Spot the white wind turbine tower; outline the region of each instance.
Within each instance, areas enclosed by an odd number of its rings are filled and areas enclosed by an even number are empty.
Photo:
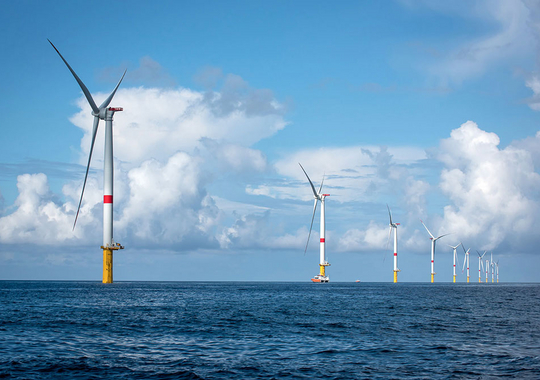
[[[325,198],[331,194],[323,194],[322,190],[324,179],[324,175],[318,192],[316,191],[314,186],[312,182],[304,169],[300,163],[299,164],[302,170],[306,176],[309,182],[315,198],[314,204],[314,208],[309,232],[304,254],[307,250],[307,249],[312,228],[315,214],[318,202],[321,201],[320,224],[320,273],[314,276],[311,280],[314,282],[322,283],[323,282],[329,282],[329,278],[330,277],[326,276],[325,269],[326,266],[330,266],[326,259],[325,244]]]
[[[460,243],[459,245],[453,246],[449,245],[453,250],[453,281],[455,284],[456,280],[456,260],[459,261],[458,259],[457,256],[457,248],[462,244]],[[459,266],[459,262],[458,261],[458,264]]]
[[[499,281],[499,260],[495,263],[496,269],[496,280],[498,284]]]
[[[485,261],[486,264],[485,269],[486,279],[485,277],[485,282],[488,283],[488,279],[489,265],[490,262],[487,258]]]
[[[483,255],[482,253],[481,255],[477,250],[477,253],[479,257],[479,265],[478,269],[479,273],[479,283],[481,283],[481,269],[483,268],[482,259],[486,253],[488,251],[484,251]]]
[[[397,273],[400,271],[397,266],[397,244],[398,246],[397,237],[397,227],[401,224],[399,223],[393,223],[392,218],[391,212],[389,207],[387,203],[387,205],[389,216],[389,226],[390,224],[388,237],[389,239],[392,231],[393,229],[394,231],[394,271],[393,269],[394,275],[394,283],[397,283]]]
[[[467,283],[469,283],[469,275],[470,277],[469,268],[469,262],[470,248],[465,251],[465,249],[463,245],[462,246],[463,250],[465,254],[464,263],[462,270],[462,273],[465,267],[465,263],[467,267]]]
[[[435,249],[436,241],[441,238],[450,234],[446,234],[439,236],[436,239],[431,233],[427,227],[423,222],[424,221],[420,220],[430,236],[431,244],[431,283],[435,282],[434,281],[434,275],[436,274],[434,271],[434,261]]]
[[[494,282],[494,271],[495,263],[493,262],[492,251],[491,253],[490,261],[491,271],[491,278],[493,284]]]
[[[105,138],[104,161],[104,187],[103,210],[103,244],[100,249],[103,249],[103,283],[113,283],[113,258],[112,254],[114,250],[123,249],[124,247],[113,241],[113,140],[112,125],[114,113],[123,110],[123,108],[117,107],[108,107],[125,75],[125,70],[118,83],[112,92],[99,107],[96,104],[87,88],[51,41],[48,40],[70,71],[82,90],[92,110],[92,114],[94,118],[91,144],[87,166],[79,203],[73,227],[74,230],[77,221],[84,193],[99,122],[101,120],[105,120]]]

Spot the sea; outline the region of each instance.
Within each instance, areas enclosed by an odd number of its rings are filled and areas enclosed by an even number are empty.
[[[187,282],[118,282],[106,285],[97,282],[0,281],[0,378],[33,379],[497,379],[540,379],[540,284],[356,283]]]

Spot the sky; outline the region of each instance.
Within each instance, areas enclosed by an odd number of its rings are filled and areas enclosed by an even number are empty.
[[[501,282],[536,282],[540,280],[539,224],[540,194],[540,2],[525,0],[480,0],[449,2],[421,0],[331,1],[94,1],[20,1],[0,4],[0,114],[0,280],[102,280],[103,122],[99,129],[77,228],[72,229],[90,149],[92,122],[91,109],[70,72],[46,39],[52,41],[89,89],[98,105],[110,94],[125,69],[127,73],[110,106],[123,107],[114,117],[114,240],[126,247],[114,255],[114,281],[307,281],[319,271],[319,216],[315,220],[308,248],[304,253],[313,210],[313,195],[299,163],[318,187],[324,175],[324,192],[330,194],[326,201],[328,274],[331,281],[393,281],[392,244],[388,244],[389,226],[387,203],[398,226],[398,281],[430,282],[430,241],[421,219],[434,235],[450,234],[437,241],[435,264],[436,282],[452,282],[452,247],[460,243],[470,251],[471,282],[478,281],[478,250],[498,261]],[[459,248],[457,281],[464,282],[463,250]]]

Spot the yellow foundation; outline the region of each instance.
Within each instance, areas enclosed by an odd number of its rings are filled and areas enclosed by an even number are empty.
[[[456,281],[456,277],[454,274],[453,279],[454,284]]]
[[[477,282],[481,283],[481,278],[479,276],[479,281]]]
[[[431,283],[434,283],[434,273],[432,273],[431,276]]]
[[[320,265],[320,274],[321,276],[325,276],[325,267],[324,265]]]
[[[106,249],[103,249],[103,278],[102,282],[105,284],[106,283],[113,283],[113,253],[112,249],[108,248],[104,248]]]
[[[469,277],[467,277],[467,283],[469,283]]]
[[[102,283],[113,283],[113,251],[125,248],[117,242],[116,245],[110,246],[103,246],[99,247],[103,250],[103,276]]]
[[[394,270],[394,281],[392,282],[397,283],[397,275],[398,271]]]

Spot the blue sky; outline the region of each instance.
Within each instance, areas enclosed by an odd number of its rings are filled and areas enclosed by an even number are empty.
[[[501,281],[538,281],[537,214],[540,207],[539,59],[540,7],[533,1],[472,1],[452,3],[404,0],[400,1],[297,1],[103,2],[61,1],[53,3],[21,1],[2,4],[0,13],[2,138],[0,147],[0,279],[101,279],[101,212],[103,136],[100,131],[77,230],[70,231],[88,156],[91,115],[80,89],[46,38],[52,40],[99,102],[111,91],[124,69],[129,70],[111,105],[125,108],[115,116],[115,239],[127,247],[115,256],[115,280],[254,280],[305,281],[318,272],[318,220],[308,252],[303,255],[312,209],[312,195],[298,164],[300,160],[316,184],[326,174],[328,251],[331,281],[392,281],[391,248],[386,248],[388,229],[386,202],[400,224],[399,264],[401,281],[429,281],[429,239],[419,220],[423,219],[434,233],[453,233],[437,242],[436,280],[451,281],[451,245],[462,241],[471,251],[471,278],[477,281],[477,251],[489,250],[500,263]]]

